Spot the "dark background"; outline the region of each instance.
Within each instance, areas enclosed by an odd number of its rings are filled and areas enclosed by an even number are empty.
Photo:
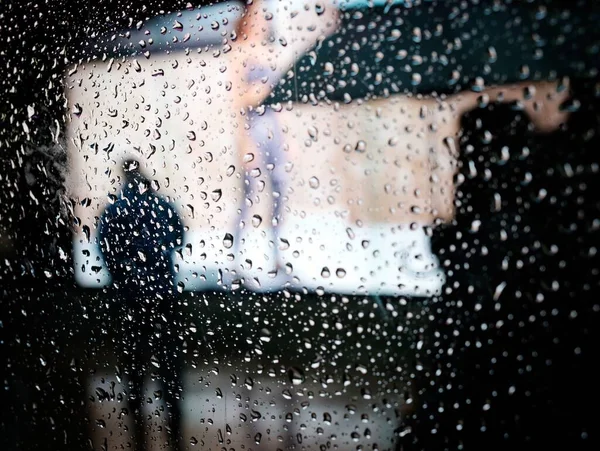
[[[415,303],[414,310],[424,312],[422,328],[413,335],[426,343],[413,359],[424,364],[416,378],[421,391],[418,412],[402,426],[413,428],[401,441],[407,449],[498,449],[516,445],[554,449],[597,449],[598,393],[595,369],[598,313],[598,261],[596,250],[600,217],[597,192],[600,88],[594,71],[599,43],[593,21],[584,20],[598,13],[595,2],[503,1],[529,14],[544,4],[557,18],[569,10],[584,32],[571,34],[574,66],[560,58],[550,62],[559,74],[571,76],[574,89],[573,114],[564,129],[543,137],[533,133],[524,116],[509,107],[488,107],[465,116],[462,149],[472,144],[475,151],[461,155],[464,180],[459,188],[457,220],[436,234],[436,249],[450,272],[446,294],[433,301]],[[74,60],[73,47],[92,33],[125,28],[131,16],[135,20],[182,7],[174,2],[151,2],[144,10],[135,2],[58,1],[1,3],[0,147],[1,151],[0,235],[11,240],[2,252],[0,276],[2,299],[1,326],[4,361],[1,448],[6,449],[88,449],[83,386],[85,378],[94,365],[103,317],[100,307],[106,293],[76,289],[72,279],[68,206],[61,187],[65,155],[52,146],[51,134],[55,119],[62,123],[64,102],[60,77],[63,66]],[[189,313],[195,318],[217,321],[221,333],[208,340],[199,329],[193,341],[200,361],[213,355],[242,356],[245,336],[259,334],[251,326],[232,334],[231,327],[250,305],[236,303],[244,293],[208,295],[211,305]],[[266,354],[292,355],[300,333],[319,339],[315,333],[286,328]],[[305,295],[301,301],[314,308],[314,317],[329,310],[317,295]],[[277,308],[251,312],[277,320]],[[501,211],[492,209],[494,194],[501,194]],[[381,349],[388,347],[382,336],[369,338]],[[353,360],[353,343],[347,341],[346,359]],[[511,150],[507,162],[500,156],[505,145]],[[35,104],[36,115],[28,119],[27,106]],[[477,233],[471,228],[474,220],[483,221]],[[471,161],[477,169],[475,177],[466,169]],[[273,295],[272,302],[283,304],[282,295]],[[358,299],[346,309],[360,309]],[[29,124],[29,137],[23,131],[22,122]]]

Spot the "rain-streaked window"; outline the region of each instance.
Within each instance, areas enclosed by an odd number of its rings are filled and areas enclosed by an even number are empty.
[[[598,176],[600,9],[594,0],[241,0],[186,2],[171,0],[54,0],[18,3],[5,0],[0,11],[2,86],[0,141],[0,251],[4,363],[1,449],[138,450],[479,450],[526,446],[532,449],[595,449],[598,441],[594,412],[599,270],[596,241],[599,229]]]

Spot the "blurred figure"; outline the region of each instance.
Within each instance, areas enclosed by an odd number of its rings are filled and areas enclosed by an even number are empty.
[[[135,450],[145,450],[146,427],[142,408],[145,400],[144,381],[149,376],[158,380],[162,390],[155,394],[156,398],[163,398],[167,404],[170,448],[177,451],[181,437],[181,416],[179,402],[182,388],[181,381],[181,351],[178,341],[183,326],[174,279],[172,256],[175,249],[182,244],[183,226],[174,208],[152,191],[149,181],[140,174],[138,162],[127,161],[124,168],[125,184],[120,197],[106,209],[101,219],[99,234],[105,261],[113,276],[113,283],[109,290],[113,297],[112,313],[110,318],[114,333],[118,365],[129,385],[127,396],[130,409],[135,421],[134,432]]]
[[[271,106],[262,104],[284,74],[302,55],[319,41],[334,33],[337,27],[337,10],[332,0],[315,5],[293,0],[261,0],[250,3],[236,30],[239,55],[233,62],[239,78],[237,82],[239,94],[234,100],[241,122],[238,150],[243,172],[243,183],[244,197],[241,208],[240,226],[244,228],[249,221],[256,194],[262,191],[264,182],[259,180],[262,175],[266,175],[272,195],[272,211],[271,230],[275,241],[273,258],[274,263],[269,265],[269,270],[276,270],[278,276],[283,274],[283,265],[278,252],[278,233],[283,217],[283,207],[287,175],[285,170],[287,146],[275,111]],[[241,240],[237,237],[235,249],[238,255]]]

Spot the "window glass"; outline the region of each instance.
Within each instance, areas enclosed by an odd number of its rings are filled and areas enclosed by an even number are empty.
[[[594,1],[516,0],[235,0],[210,2],[49,0],[45,2],[6,2],[0,10],[2,89],[0,140],[0,246],[5,363],[2,449],[219,449],[414,450],[503,448],[515,446],[580,449],[596,447],[597,433],[588,403],[597,393],[593,370],[598,312],[598,133],[600,85],[598,67],[600,10]]]

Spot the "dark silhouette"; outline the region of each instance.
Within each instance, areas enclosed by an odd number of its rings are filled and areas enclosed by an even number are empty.
[[[597,238],[591,223],[596,216],[597,175],[591,168],[596,157],[590,150],[599,139],[589,131],[598,128],[597,102],[592,93],[594,84],[573,79],[573,99],[586,99],[584,108],[572,115],[564,128],[547,135],[534,134],[527,118],[507,105],[494,105],[471,112],[463,118],[462,149],[471,144],[473,151],[461,153],[457,178],[456,220],[434,234],[436,251],[449,273],[447,287],[452,288],[429,309],[436,320],[429,325],[424,347],[431,350],[420,385],[422,392],[420,410],[415,421],[409,422],[415,434],[407,435],[399,449],[505,449],[527,442],[532,449],[597,449],[597,439],[589,433],[595,428],[587,406],[598,396],[590,379],[592,361],[581,357],[597,341],[590,320],[582,315],[568,316],[575,307],[591,315],[597,298],[597,255],[588,251]]]
[[[170,445],[173,450],[178,449],[181,435],[179,401],[181,389],[181,354],[179,337],[182,323],[174,274],[172,256],[176,248],[182,244],[183,226],[174,208],[152,190],[149,182],[139,171],[139,163],[128,161],[124,168],[126,180],[121,196],[106,209],[101,219],[99,234],[106,263],[113,277],[113,284],[109,290],[113,299],[110,323],[114,333],[119,369],[127,374],[129,408],[135,419],[135,450],[144,449],[146,427],[142,410],[144,401],[150,395],[144,395],[144,380],[148,375],[157,380],[162,387],[150,397],[164,399],[167,405]]]

